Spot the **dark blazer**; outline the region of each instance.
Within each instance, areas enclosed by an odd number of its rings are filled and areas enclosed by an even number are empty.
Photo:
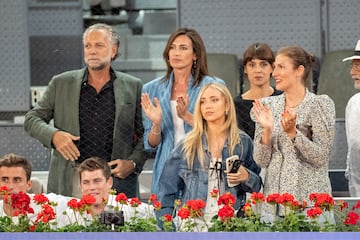
[[[68,132],[79,137],[80,132],[79,119],[79,102],[81,85],[86,69],[85,69],[76,70],[62,73],[53,77],[50,82],[42,98],[35,107],[26,114],[24,125],[25,131],[31,136],[37,139],[45,146],[49,148],[53,148],[52,143],[52,137],[55,131],[60,130]],[[143,149],[143,132],[141,110],[141,92],[142,84],[141,80],[127,74],[120,72],[116,72],[116,78],[114,81],[114,90],[116,110],[113,140],[112,159],[131,159],[137,163],[137,172],[141,172],[143,166],[146,160]],[[52,149],[51,156],[47,191],[68,196],[72,195],[72,169],[76,163],[65,160],[58,151]],[[132,174],[125,179],[121,179],[114,177],[114,183],[129,196],[136,196],[138,192],[138,175]],[[54,124],[49,124],[52,119]]]

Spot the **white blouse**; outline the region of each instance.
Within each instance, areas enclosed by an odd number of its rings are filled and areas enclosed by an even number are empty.
[[[173,122],[174,128],[174,145],[176,145],[181,139],[185,137],[184,121],[180,118],[178,117],[176,107],[177,105],[176,100],[171,100],[171,109]]]

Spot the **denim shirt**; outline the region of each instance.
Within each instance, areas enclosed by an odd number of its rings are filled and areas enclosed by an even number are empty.
[[[161,105],[162,111],[161,134],[161,141],[157,147],[153,148],[148,142],[148,137],[150,133],[152,125],[152,121],[145,116],[144,112],[142,115],[142,121],[144,129],[144,147],[146,152],[156,152],[154,166],[153,164],[152,187],[151,193],[158,194],[158,183],[160,175],[163,170],[165,162],[169,157],[174,147],[174,128],[170,104],[171,98],[171,91],[174,79],[173,72],[168,79],[165,80],[161,77],[155,79],[145,84],[142,89],[142,93],[148,93],[149,96],[152,102],[155,96],[158,99]],[[193,86],[194,80],[193,76],[190,76],[188,87],[189,104],[188,111],[193,113],[197,97],[201,88],[208,83],[217,82],[225,85],[225,82],[221,79],[210,76],[205,76],[197,86]],[[184,121],[184,128],[186,134],[188,132],[193,128]]]
[[[172,152],[170,158],[167,159],[159,181],[159,191],[158,196],[159,200],[162,204],[162,209],[156,212],[158,220],[166,214],[172,214],[174,207],[174,201],[179,198],[184,205],[189,199],[201,199],[206,202],[208,195],[208,167],[211,159],[211,155],[208,149],[205,135],[202,136],[203,143],[203,147],[205,154],[205,169],[201,167],[200,163],[197,158],[195,159],[193,169],[188,168],[187,163],[183,149],[183,142],[181,141]],[[229,187],[227,183],[227,177],[224,171],[226,168],[225,160],[229,157],[229,146],[228,141],[226,141],[222,150],[222,170],[220,171],[224,180],[225,192],[229,192],[236,197],[235,210],[245,204],[246,198],[246,192],[258,192],[261,187],[261,179],[259,175],[261,169],[257,165],[253,159],[253,144],[251,138],[241,130],[239,130],[240,138],[240,144],[237,145],[234,150],[234,155],[238,155],[240,159],[244,161],[243,166],[248,170],[249,174],[248,180],[239,184],[234,187]]]

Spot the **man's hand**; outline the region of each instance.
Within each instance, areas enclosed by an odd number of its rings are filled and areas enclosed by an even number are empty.
[[[111,174],[119,178],[124,179],[131,174],[134,170],[134,165],[132,161],[130,160],[121,159],[117,159],[112,161],[111,161],[108,163],[111,169]]]
[[[53,136],[52,138],[52,142],[55,147],[55,149],[67,160],[69,160],[73,161],[77,160],[80,155],[80,153],[77,147],[74,143],[74,141],[76,141],[80,140],[80,136],[75,136],[69,133],[62,131],[56,131]]]

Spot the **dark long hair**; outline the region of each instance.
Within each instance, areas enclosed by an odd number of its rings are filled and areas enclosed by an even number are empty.
[[[193,63],[192,69],[192,73],[194,80],[194,86],[198,85],[201,81],[205,75],[208,75],[207,59],[205,46],[203,41],[201,37],[197,31],[193,29],[185,28],[180,28],[173,32],[170,36],[168,40],[163,53],[163,57],[167,66],[167,70],[163,80],[169,79],[171,73],[173,69],[170,65],[168,59],[169,61],[169,54],[170,48],[175,39],[176,38],[181,35],[185,35],[190,38],[194,52],[197,57],[196,63]]]

